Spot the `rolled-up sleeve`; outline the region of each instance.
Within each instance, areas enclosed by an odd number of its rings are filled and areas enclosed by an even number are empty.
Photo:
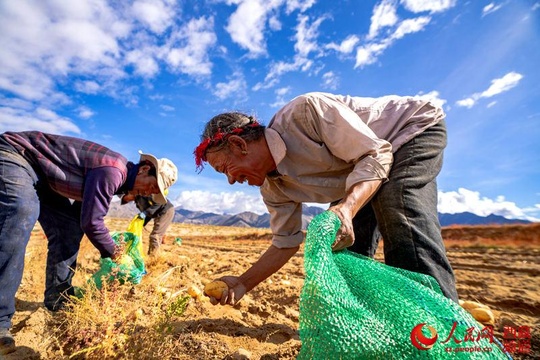
[[[270,225],[273,233],[272,244],[278,248],[292,248],[298,246],[303,242],[304,236],[302,229],[302,204],[285,199],[278,199],[275,195],[265,195],[265,191],[270,185],[267,181],[261,190],[264,202],[270,214]]]

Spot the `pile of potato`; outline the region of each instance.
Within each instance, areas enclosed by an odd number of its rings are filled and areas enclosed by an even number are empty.
[[[495,319],[493,312],[489,308],[489,307],[483,304],[473,301],[467,301],[459,300],[459,304],[466,310],[479,322],[485,325],[494,325]]]

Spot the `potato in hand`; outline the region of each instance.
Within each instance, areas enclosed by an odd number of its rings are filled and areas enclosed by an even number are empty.
[[[224,282],[219,280],[208,283],[204,288],[204,294],[213,297],[218,300],[220,300],[222,296],[223,291],[227,291],[228,289],[228,285]]]

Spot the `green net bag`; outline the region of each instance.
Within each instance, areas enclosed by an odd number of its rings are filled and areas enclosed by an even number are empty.
[[[109,258],[100,258],[100,266],[97,272],[93,274],[89,281],[94,283],[98,289],[102,288],[104,282],[112,282],[117,280],[121,283],[129,282],[135,284],[139,284],[146,273],[143,257],[141,252],[140,237],[131,232],[116,232],[111,235],[115,243],[125,247],[124,253],[116,262]]]
[[[391,267],[361,255],[345,250],[333,253],[331,247],[341,223],[336,214],[326,211],[314,218],[308,227],[304,257],[305,279],[300,298],[299,334],[302,343],[298,359],[449,359],[509,359],[508,355],[502,350],[499,342],[493,336],[493,329],[484,327],[456,303],[444,297],[436,281],[429,276]]]

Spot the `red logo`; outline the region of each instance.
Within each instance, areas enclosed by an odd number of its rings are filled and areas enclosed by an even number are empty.
[[[415,326],[411,332],[410,337],[412,343],[417,349],[422,350],[427,350],[431,348],[435,343],[437,341],[438,335],[434,328],[424,323],[421,323]],[[427,337],[422,333],[422,329],[425,325],[429,329],[431,333],[431,338]]]

